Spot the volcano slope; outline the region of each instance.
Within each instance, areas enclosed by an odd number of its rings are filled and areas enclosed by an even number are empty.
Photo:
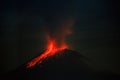
[[[119,76],[117,75],[112,74],[108,73],[104,74],[105,73],[99,73],[94,71],[85,63],[83,59],[85,59],[85,57],[81,55],[77,52],[72,50],[65,49],[65,50],[60,51],[56,53],[57,54],[51,57],[49,57],[46,59],[41,63],[29,68],[26,68],[26,64],[19,67],[15,70],[3,76],[0,80],[118,80]]]

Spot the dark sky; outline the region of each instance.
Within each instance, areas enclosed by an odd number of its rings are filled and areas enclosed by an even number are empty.
[[[0,48],[1,46],[0,55],[0,62],[1,60],[0,69],[0,73],[4,73],[13,69],[14,69],[25,62],[39,54],[44,48],[46,42],[44,32],[45,34],[45,25],[49,23],[50,23],[51,20],[56,23],[61,18],[76,18],[76,21],[74,26],[73,27],[73,34],[68,36],[67,39],[67,43],[71,46],[72,46],[74,50],[78,51],[82,54],[88,57],[91,60],[87,63],[95,69],[105,70],[112,71],[118,73],[120,73],[119,63],[120,51],[119,52],[120,47],[119,36],[120,38],[119,31],[119,13],[118,15],[119,6],[118,2],[115,0],[7,0],[2,0],[4,1],[0,1],[0,8],[1,6],[0,13]],[[57,28],[55,27],[47,27],[54,30]]]

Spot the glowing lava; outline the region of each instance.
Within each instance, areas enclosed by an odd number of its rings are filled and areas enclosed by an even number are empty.
[[[55,39],[49,39],[48,42],[47,48],[44,53],[39,56],[35,58],[27,64],[27,68],[29,68],[35,66],[37,64],[43,63],[41,62],[48,57],[55,55],[56,52],[63,50],[69,47],[67,45],[63,43],[59,45],[57,43]]]
[[[47,43],[46,50],[39,56],[33,59],[32,61],[28,62],[27,67],[28,68],[35,66],[37,64],[41,64],[43,61],[44,60],[49,57],[53,56],[53,55],[58,54],[56,53],[67,48],[69,47],[65,44],[65,37],[70,34],[72,33],[71,28],[73,26],[74,22],[74,20],[69,18],[63,18],[63,20],[59,19],[61,20],[55,21],[48,23],[50,25],[46,25],[47,27],[46,28],[47,32],[46,30],[47,34],[47,37],[46,35],[47,39]],[[52,28],[50,27],[53,26]]]

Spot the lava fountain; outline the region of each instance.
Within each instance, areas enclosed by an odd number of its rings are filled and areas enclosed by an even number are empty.
[[[29,62],[27,64],[27,68],[29,68],[35,66],[36,64],[40,64],[44,61],[43,60],[47,59],[47,58],[55,55],[56,53],[65,49],[68,49],[70,47],[65,43],[65,39],[66,35],[71,34],[71,28],[73,25],[73,20],[69,19],[68,21],[68,19],[64,19],[62,22],[61,20],[59,24],[60,28],[56,27],[59,29],[55,29],[55,31],[51,33],[50,29],[48,32],[47,30],[47,38],[46,36],[47,40],[47,43],[46,50],[39,56],[35,58]],[[56,26],[58,26],[57,24]]]

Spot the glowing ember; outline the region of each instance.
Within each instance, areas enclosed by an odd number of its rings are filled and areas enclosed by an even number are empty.
[[[63,44],[59,46],[57,45],[56,40],[50,40],[49,39],[47,48],[45,52],[39,56],[35,58],[27,64],[27,68],[35,66],[37,63],[42,63],[43,60],[48,57],[52,56],[57,52],[65,49],[69,47],[65,44]]]

